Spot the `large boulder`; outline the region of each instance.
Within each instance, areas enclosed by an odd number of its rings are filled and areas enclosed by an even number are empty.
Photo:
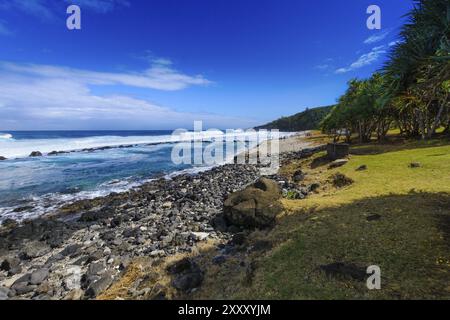
[[[277,215],[281,212],[283,208],[279,200],[281,197],[281,191],[277,182],[265,178],[261,178],[257,182],[241,191],[236,192],[230,195],[224,202],[224,213],[227,220],[230,224],[247,228],[262,228],[267,227],[273,224]]]

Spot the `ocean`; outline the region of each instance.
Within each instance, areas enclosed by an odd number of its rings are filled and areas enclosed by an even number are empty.
[[[101,196],[105,196],[113,192],[122,192],[156,178],[186,172],[192,172],[209,169],[206,165],[174,164],[171,158],[172,150],[175,142],[188,141],[193,137],[189,133],[172,137],[172,131],[8,131],[0,133],[0,155],[9,159],[0,163],[0,221],[9,218],[20,220],[37,217],[54,210],[64,204],[82,199],[90,199]],[[42,153],[43,157],[28,157],[34,150]],[[73,151],[71,152],[48,156],[51,151]],[[205,133],[203,137],[214,137],[217,133]],[[207,141],[203,146],[207,146]]]

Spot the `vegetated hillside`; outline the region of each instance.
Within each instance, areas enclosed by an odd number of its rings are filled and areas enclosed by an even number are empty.
[[[283,117],[279,119],[264,125],[255,128],[256,130],[261,129],[278,129],[281,131],[289,132],[310,130],[314,130],[319,129],[321,122],[325,117],[331,110],[333,106],[328,106],[324,107],[320,107],[316,108],[308,109],[300,113],[287,117]]]

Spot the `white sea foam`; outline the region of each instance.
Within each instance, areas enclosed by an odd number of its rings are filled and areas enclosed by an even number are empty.
[[[33,151],[50,152],[54,150],[61,151],[70,151],[88,148],[99,148],[107,146],[134,145],[160,143],[168,143],[180,141],[188,141],[199,138],[199,134],[195,135],[191,132],[174,137],[168,135],[162,136],[150,136],[118,137],[110,136],[83,138],[57,139],[13,140],[5,139],[0,141],[0,154],[9,158],[27,157]],[[23,204],[12,207],[0,207],[0,222],[7,218],[12,218],[17,220],[32,219],[54,211],[63,205],[79,200],[106,196],[113,192],[119,193],[138,187],[153,179],[145,179],[137,180],[132,177],[118,180],[111,180],[101,184],[94,190],[84,191],[69,194],[55,193],[50,193],[40,196],[29,195],[28,199],[24,199]],[[39,177],[39,171],[32,162],[21,161],[20,165],[22,174],[16,180],[23,186],[31,185],[35,181],[46,177]],[[170,179],[177,175],[184,174],[193,174],[208,170],[216,166],[204,166],[191,168],[170,173],[165,177]],[[210,139],[224,137],[220,132],[204,132],[200,134],[201,139]],[[110,151],[97,154],[100,157],[114,157],[115,153]],[[280,137],[286,137],[292,135],[291,133],[281,133]],[[30,205],[33,209],[21,210],[16,210]],[[224,163],[228,162],[232,159],[227,159]],[[0,180],[0,188],[3,186]],[[12,166],[17,165],[11,162]]]
[[[10,134],[6,133],[0,133],[0,139],[11,139],[14,137]]]
[[[194,139],[200,139],[207,140],[224,138],[225,140],[226,135],[219,131],[206,131],[197,133],[191,132],[187,132],[176,135],[144,136],[130,136],[126,137],[114,136],[106,136],[79,138],[34,139],[14,140],[10,134],[3,134],[4,138],[0,139],[0,155],[10,159],[28,157],[32,151],[39,151],[44,154],[54,151],[77,151],[85,149],[108,147],[118,147],[124,145],[138,145],[149,144],[170,143],[186,141],[190,141]],[[235,137],[246,136],[256,136],[257,132],[248,134],[242,131],[231,134]],[[290,134],[282,134],[279,136],[286,136]]]

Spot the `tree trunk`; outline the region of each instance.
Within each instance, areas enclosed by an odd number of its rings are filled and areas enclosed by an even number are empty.
[[[428,138],[430,139],[435,132],[440,121],[441,116],[444,109],[445,104],[448,99],[448,95],[447,93],[443,103],[440,106],[436,117],[432,125],[430,132],[428,132]]]

